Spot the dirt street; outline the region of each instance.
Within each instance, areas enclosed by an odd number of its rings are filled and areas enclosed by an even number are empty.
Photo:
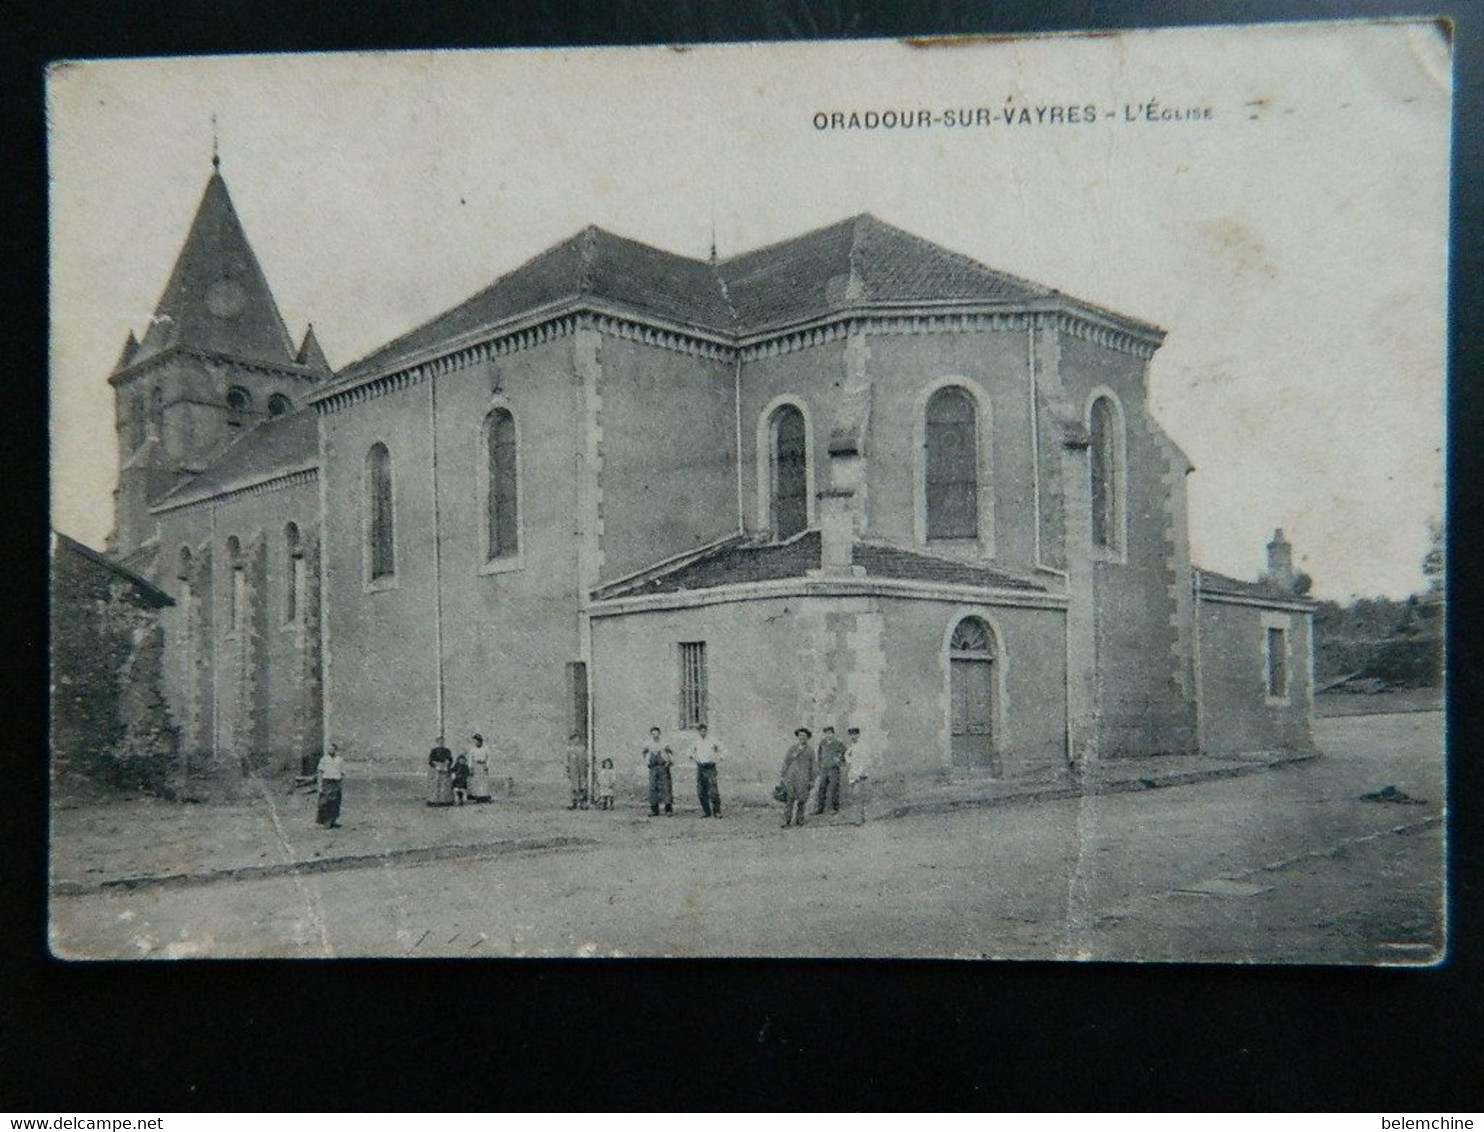
[[[580,820],[593,843],[291,876],[52,897],[52,942],[59,955],[78,958],[295,956],[724,955],[836,955],[1367,963],[1435,961],[1442,941],[1441,714],[1413,714],[1319,720],[1322,759],[1262,774],[1141,792],[911,816],[857,827],[831,817],[785,832],[775,811],[738,810],[718,824],[689,811],[652,821],[636,810],[563,816],[562,831]],[[1364,802],[1359,797],[1388,785],[1427,804]]]

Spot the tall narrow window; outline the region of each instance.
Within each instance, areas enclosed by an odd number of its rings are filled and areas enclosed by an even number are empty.
[[[289,522],[285,529],[285,588],[284,619],[287,624],[297,623],[300,616],[300,607],[303,590],[304,561],[299,529],[296,524]]]
[[[226,622],[228,630],[235,631],[239,625],[239,620],[243,613],[243,604],[245,597],[245,575],[240,542],[236,536],[230,536],[226,542],[227,559],[230,569],[227,598],[227,613]]]
[[[787,538],[805,529],[808,524],[808,472],[807,431],[805,419],[800,409],[792,405],[782,405],[774,412],[772,424],[773,462],[773,485],[772,514],[774,530],[778,538]]]
[[[959,386],[945,386],[933,394],[926,407],[925,436],[926,534],[929,539],[975,539],[979,533],[977,426],[975,405],[969,392]]]
[[[149,419],[150,433],[157,438],[162,435],[163,425],[163,394],[161,389],[156,386],[151,393]]]
[[[707,722],[707,677],[705,642],[682,642],[679,646],[680,678],[680,711],[679,726],[683,729],[694,728]]]
[[[519,551],[517,443],[515,423],[510,411],[498,407],[490,413],[486,421],[487,493],[487,557],[491,560],[515,555]]]
[[[147,413],[146,404],[142,394],[132,396],[129,402],[128,435],[128,445],[131,450],[139,447],[144,441],[146,437],[146,421]]]
[[[1121,552],[1122,517],[1120,513],[1122,485],[1120,422],[1117,408],[1110,397],[1100,395],[1092,403],[1089,420],[1091,481],[1092,539],[1094,546],[1117,552]]]
[[[368,576],[371,581],[392,577],[395,573],[393,491],[391,457],[386,446],[379,442],[370,449],[367,459],[367,533],[369,565]]]
[[[1267,693],[1268,699],[1283,699],[1287,697],[1287,650],[1285,629],[1268,626],[1265,630]]]

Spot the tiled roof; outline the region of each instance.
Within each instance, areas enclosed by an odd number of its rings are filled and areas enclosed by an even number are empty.
[[[783,543],[732,543],[634,585],[619,584],[597,590],[597,599],[634,597],[802,577],[821,568],[821,539],[818,531],[810,531]],[[875,544],[856,542],[853,552],[854,564],[864,568],[867,577],[944,583],[1044,592],[1044,587],[1032,580],[992,568],[951,561],[934,556]]]
[[[220,353],[277,366],[294,364],[294,347],[259,264],[249,244],[220,173],[212,173],[188,235],[144,338],[132,355],[131,365],[176,346]]]
[[[1261,599],[1308,603],[1309,599],[1261,581],[1245,581],[1199,567],[1196,571],[1199,589],[1205,593]]]
[[[806,320],[861,304],[957,301],[974,302],[1011,302],[1045,298],[1055,293],[1048,288],[1007,275],[864,213],[838,223],[724,261],[719,267],[744,332],[754,332]]]
[[[865,213],[716,263],[670,253],[592,226],[529,260],[472,297],[347,367],[338,376],[342,382],[386,369],[455,338],[543,308],[583,298],[603,300],[629,310],[727,336],[764,332],[860,306],[926,303],[1013,303],[1056,297],[1055,290],[995,270]]]
[[[154,506],[170,506],[217,496],[276,473],[290,471],[318,462],[318,432],[315,412],[311,409],[303,409],[293,413],[265,420],[227,446],[206,468],[165,495]]]
[[[53,555],[65,551],[75,554],[109,572],[132,586],[148,605],[156,608],[173,605],[174,601],[169,595],[147,579],[115,560],[90,548],[61,532],[53,531]]]
[[[552,304],[584,297],[603,299],[649,314],[723,333],[734,330],[734,319],[712,265],[590,227],[519,266],[462,303],[349,366],[339,377],[350,379],[381,368],[460,335]]]

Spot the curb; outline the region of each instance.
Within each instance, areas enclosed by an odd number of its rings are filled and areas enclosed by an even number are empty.
[[[1188,771],[1163,776],[1115,779],[1099,783],[1050,787],[1018,793],[972,798],[910,803],[890,808],[878,815],[877,820],[900,818],[915,814],[938,813],[974,808],[986,808],[1019,803],[1060,800],[1079,797],[1124,793],[1194,784],[1210,781],[1241,777],[1311,761],[1320,757],[1320,751],[1311,751],[1273,759],[1258,763],[1229,765],[1202,770]]]
[[[67,896],[163,887],[190,887],[235,880],[259,879],[378,867],[393,863],[405,864],[450,859],[477,859],[516,853],[563,849],[587,848],[599,844],[596,839],[583,837],[550,837],[387,850],[381,852],[302,860],[263,865],[250,865],[197,873],[156,874],[117,878],[95,882],[59,881],[50,886],[51,894]]]

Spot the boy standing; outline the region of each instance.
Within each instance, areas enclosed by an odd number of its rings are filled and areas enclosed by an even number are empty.
[[[833,726],[825,726],[818,752],[818,783],[815,814],[823,814],[827,799],[833,812],[839,811],[840,788],[841,779],[846,757],[847,746],[838,739]]]

